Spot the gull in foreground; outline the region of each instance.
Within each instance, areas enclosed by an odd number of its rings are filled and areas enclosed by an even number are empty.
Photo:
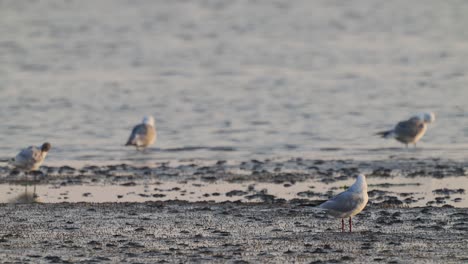
[[[21,152],[17,154],[15,158],[12,160],[11,164],[18,169],[26,171],[35,171],[39,169],[47,155],[49,150],[51,149],[51,143],[46,142],[39,148],[35,146],[31,146],[22,150]]]
[[[156,135],[155,122],[153,116],[144,116],[142,123],[134,127],[130,136],[125,146],[136,146],[137,149],[143,149],[156,142]]]
[[[384,138],[394,138],[404,144],[408,147],[408,143],[409,144],[413,143],[416,148],[416,143],[420,140],[425,133],[427,129],[427,125],[435,121],[435,114],[431,112],[429,113],[424,113],[414,116],[407,120],[399,122],[393,129],[376,133]]]
[[[329,200],[321,204],[319,207],[326,210],[329,214],[337,218],[341,218],[342,222],[342,232],[344,232],[344,218],[349,218],[349,232],[352,232],[352,219],[350,218],[361,212],[365,207],[368,201],[367,186],[366,179],[364,175],[358,175],[356,180],[354,184],[348,189]]]

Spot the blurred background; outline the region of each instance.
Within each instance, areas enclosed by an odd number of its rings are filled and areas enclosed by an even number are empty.
[[[234,1],[184,0],[158,1],[148,0],[126,1],[122,0],[18,1],[0,1],[0,132],[1,136],[0,157],[11,157],[24,147],[49,141],[53,146],[45,165],[72,165],[144,162],[191,159],[214,160],[222,159],[241,160],[254,158],[299,157],[322,159],[380,159],[398,155],[417,157],[436,157],[465,160],[468,135],[467,83],[468,57],[468,1],[319,1],[299,0],[295,1],[243,0]],[[397,122],[422,111],[435,111],[436,119],[415,150],[405,150],[403,145],[394,140],[384,140],[372,135],[378,131],[392,128]],[[133,126],[139,123],[144,115],[155,116],[159,142],[145,153],[123,146]]]

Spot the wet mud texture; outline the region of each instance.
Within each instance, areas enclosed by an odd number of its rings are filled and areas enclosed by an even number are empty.
[[[103,185],[136,186],[149,183],[160,184],[166,181],[190,184],[199,185],[201,181],[205,184],[218,183],[243,183],[247,182],[260,183],[273,183],[287,187],[309,180],[328,184],[340,181],[354,179],[356,174],[361,173],[373,178],[388,179],[396,177],[409,179],[419,177],[441,179],[448,177],[467,178],[468,163],[464,162],[438,159],[395,159],[368,161],[344,160],[314,160],[298,158],[290,159],[276,159],[233,161],[202,161],[190,160],[174,162],[161,163],[145,166],[139,166],[124,164],[101,166],[87,166],[80,168],[75,168],[67,166],[55,167],[42,166],[40,171],[26,174],[6,166],[0,168],[0,184],[21,184],[54,185],[59,187],[82,185]],[[422,202],[425,198],[413,192],[396,193],[391,191],[392,184],[387,183],[372,186],[368,196],[372,198],[370,202],[386,207],[398,207],[417,204],[432,206],[459,206],[462,201],[466,191],[465,185],[455,189],[437,188],[430,190],[438,197]],[[233,189],[223,193],[203,193],[204,200],[210,201],[213,196],[237,197],[244,200],[274,203],[281,202],[282,197],[276,197],[273,192],[267,192],[249,187],[245,189]],[[177,199],[185,198],[185,190],[176,187],[170,190],[154,189],[155,193],[140,193],[141,197],[157,198],[168,200],[173,198],[165,198],[168,191],[181,193]],[[327,199],[337,193],[310,190],[297,192],[298,199]],[[115,200],[122,199],[125,195],[119,194]],[[86,191],[82,197],[93,195]],[[192,202],[200,200],[195,200],[185,199]]]
[[[161,180],[197,180],[212,182],[220,180],[230,182],[242,182],[249,181],[283,183],[290,183],[312,179],[326,183],[353,178],[359,173],[363,173],[370,177],[388,178],[393,177],[428,177],[440,179],[446,177],[467,177],[466,168],[468,168],[468,163],[437,159],[396,159],[369,161],[339,160],[311,160],[299,158],[285,160],[253,160],[238,162],[228,162],[223,160],[215,161],[209,164],[195,161],[180,162],[176,166],[168,163],[156,164],[152,166],[136,166],[125,164],[102,166],[86,166],[82,168],[75,168],[67,166],[55,167],[41,166],[41,171],[25,174],[6,166],[0,167],[0,183],[11,183],[27,178],[34,179],[42,183],[65,185],[102,183],[109,184],[129,184],[133,181],[137,181],[154,179]]]
[[[291,203],[284,204],[192,203],[169,201],[170,202],[89,204],[81,203],[1,205],[0,245],[0,259],[4,262],[39,263],[68,263],[83,262],[103,263],[118,262],[127,263],[204,262],[219,263],[286,263],[417,263],[421,262],[440,263],[466,263],[468,259],[468,209],[452,208],[401,208],[383,209],[370,206],[354,219],[354,233],[340,233],[340,220],[331,218],[316,210],[311,204]]]

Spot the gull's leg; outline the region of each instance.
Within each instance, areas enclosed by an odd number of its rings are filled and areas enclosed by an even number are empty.
[[[414,148],[416,148],[416,143],[414,143]]]
[[[37,198],[39,197],[36,192],[36,183],[34,186],[33,197],[33,201]]]
[[[349,232],[352,232],[352,220],[350,216],[349,219]]]
[[[408,145],[409,144],[405,143],[406,147],[406,149],[408,149]]]
[[[342,217],[342,232],[344,232],[344,219]]]
[[[37,172],[39,171],[33,171],[34,178],[33,179],[34,188],[33,189],[33,198],[36,194],[36,188],[37,176]]]
[[[25,186],[25,192],[26,196],[24,197],[27,197],[27,192],[28,182],[28,178],[29,172],[25,172],[25,184],[26,188]]]

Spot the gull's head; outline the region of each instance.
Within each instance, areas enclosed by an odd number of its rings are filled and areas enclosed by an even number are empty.
[[[432,112],[423,112],[425,113],[421,113],[414,116],[415,117],[427,124],[432,123],[435,121],[435,114]]]
[[[363,174],[359,174],[356,179],[356,183],[359,183],[361,185],[367,185],[366,178],[367,177]]]
[[[349,188],[349,191],[356,192],[362,192],[363,190],[367,190],[367,184],[365,175],[361,174],[359,174],[356,179],[355,183]]]
[[[367,181],[366,180],[366,179],[365,175],[361,174],[360,174],[356,176],[358,177],[357,178],[356,181],[363,182]]]
[[[155,121],[153,117],[151,116],[145,116],[143,119],[142,123],[148,125],[150,125],[154,127],[155,125]]]
[[[433,123],[435,120],[435,114],[432,112],[425,112],[427,113],[423,113],[423,119],[425,123]]]
[[[48,153],[47,152],[51,149],[51,144],[47,142],[45,142],[41,147],[41,151],[44,152]]]

